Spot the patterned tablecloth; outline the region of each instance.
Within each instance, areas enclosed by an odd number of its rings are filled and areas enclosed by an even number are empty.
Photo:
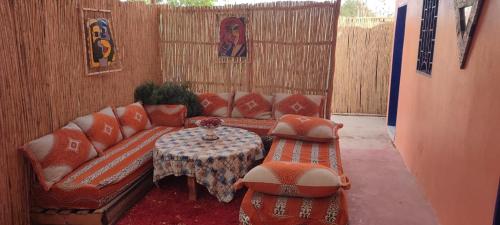
[[[196,182],[206,187],[211,194],[217,197],[219,201],[225,202],[229,202],[234,198],[234,193],[231,187],[239,178],[244,176],[253,162],[262,158],[262,152],[263,146],[261,138],[257,134],[238,128],[224,127],[220,127],[215,130],[220,139],[213,141],[206,141],[201,139],[205,131],[201,128],[190,128],[166,134],[157,140],[153,154],[154,172],[154,182],[170,175],[180,176],[184,175],[196,178]]]

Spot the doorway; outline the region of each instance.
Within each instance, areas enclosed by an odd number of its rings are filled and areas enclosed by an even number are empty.
[[[395,133],[395,128],[397,120],[397,114],[400,82],[402,61],[404,43],[405,33],[406,16],[407,10],[407,4],[398,8],[395,29],[395,33],[393,49],[392,69],[391,74],[391,81],[389,97],[388,112],[387,124],[389,129],[390,136],[394,141]]]

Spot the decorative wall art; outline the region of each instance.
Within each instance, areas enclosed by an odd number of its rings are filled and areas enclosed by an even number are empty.
[[[468,54],[470,49],[470,45],[472,41],[476,26],[480,13],[483,4],[483,0],[454,0],[454,7],[456,18],[457,37],[459,52],[459,58],[460,68],[464,69]]]
[[[229,60],[238,62],[239,61],[243,61],[247,58],[249,53],[248,42],[247,43],[248,37],[248,15],[229,15],[218,15],[219,33],[218,55],[221,60],[225,61]]]
[[[83,8],[81,12],[82,33],[83,33],[85,57],[85,67],[87,75],[95,75],[105,73],[120,71],[121,69],[121,63],[118,54],[118,49],[111,23],[111,10],[105,10]]]

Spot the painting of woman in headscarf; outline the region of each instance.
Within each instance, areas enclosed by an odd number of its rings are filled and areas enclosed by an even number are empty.
[[[228,17],[223,19],[220,23],[220,32],[219,55],[221,57],[247,57],[246,30],[245,17]]]
[[[112,37],[111,28],[108,20],[103,18],[99,18],[97,19],[88,19],[86,23],[86,28],[88,57],[90,69],[91,68],[109,67],[115,60],[115,55],[116,48]]]

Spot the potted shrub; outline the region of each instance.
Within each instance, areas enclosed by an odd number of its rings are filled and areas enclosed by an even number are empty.
[[[135,101],[141,101],[145,105],[152,105],[167,104],[172,105],[181,104],[186,106],[188,110],[188,117],[192,117],[201,115],[203,109],[195,93],[190,90],[188,84],[179,84],[171,82],[166,82],[161,85],[156,85],[153,81],[149,81],[142,84],[135,89],[134,95]]]

